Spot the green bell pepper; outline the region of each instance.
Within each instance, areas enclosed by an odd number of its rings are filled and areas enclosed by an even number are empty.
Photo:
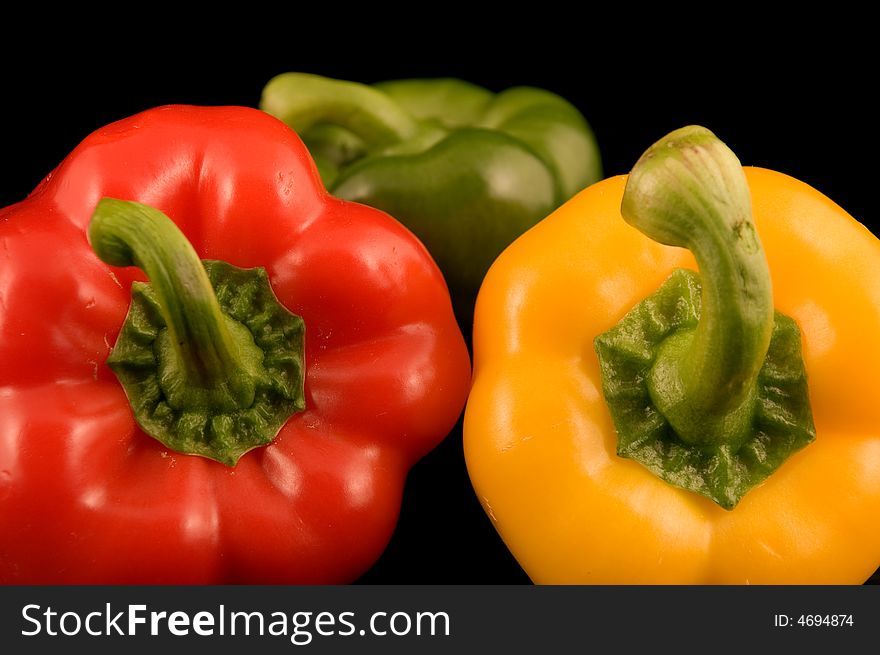
[[[263,90],[260,108],[284,121],[300,134],[315,160],[325,185],[333,195],[379,208],[402,222],[425,244],[447,279],[460,323],[469,328],[477,291],[491,263],[514,239],[576,193],[602,177],[598,145],[586,120],[572,104],[548,90],[518,86],[497,94],[459,79],[394,80],[370,86],[303,73],[284,73],[272,79]]]

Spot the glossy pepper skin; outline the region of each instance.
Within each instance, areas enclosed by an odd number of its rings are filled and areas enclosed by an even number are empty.
[[[594,340],[661,285],[675,268],[696,269],[689,251],[659,244],[628,225],[620,214],[627,176],[612,177],[583,191],[510,246],[492,267],[481,290],[476,309],[474,344],[474,383],[466,411],[464,433],[467,464],[476,491],[489,517],[526,572],[536,583],[635,584],[863,583],[880,564],[880,421],[878,370],[880,363],[880,241],[822,193],[784,174],[748,166],[745,170],[755,223],[766,253],[775,308],[798,321],[816,432],[815,441],[797,452],[729,511],[703,496],[667,483],[640,463],[617,456],[617,438],[603,390]]]
[[[263,112],[248,108],[168,106],[145,112],[102,128],[86,138],[26,200],[0,211],[0,525],[0,583],[46,583],[341,583],[353,580],[377,559],[394,529],[407,469],[446,435],[460,414],[469,384],[469,360],[441,274],[422,245],[400,224],[377,210],[339,200],[326,193],[305,147],[289,128]],[[305,409],[289,418],[271,444],[247,452],[235,466],[170,450],[140,430],[120,384],[106,363],[131,301],[130,284],[145,277],[136,269],[107,266],[91,250],[85,229],[97,204],[104,196],[145,203],[171,216],[202,258],[221,260],[242,267],[264,267],[276,297],[305,323]]]
[[[291,125],[303,138],[319,164],[324,181],[334,195],[385,210],[409,227],[426,245],[447,278],[459,318],[469,331],[476,292],[492,261],[511,241],[577,192],[601,178],[600,154],[592,131],[581,113],[563,98],[546,90],[529,87],[514,87],[497,94],[459,79],[418,79],[389,81],[370,86],[300,73],[286,73],[273,78],[263,90],[261,107]]]

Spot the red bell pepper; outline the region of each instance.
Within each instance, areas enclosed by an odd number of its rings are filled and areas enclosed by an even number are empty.
[[[380,556],[396,524],[404,481],[410,466],[449,433],[463,408],[469,384],[469,360],[442,275],[418,240],[387,214],[328,196],[300,139],[278,120],[252,108],[168,106],[148,111],[98,130],[81,143],[27,199],[0,211],[0,583],[341,583],[354,580]],[[187,237],[200,257],[246,268],[262,267],[277,299],[286,318],[260,317],[249,287],[235,277],[205,301],[210,320],[187,315],[199,301],[175,299],[177,287],[205,293],[200,281],[174,281],[180,267],[199,280],[203,274],[179,261],[186,246],[173,224]],[[256,363],[235,358],[273,340],[293,349],[288,355],[254,355]],[[261,402],[275,391],[287,406],[283,414],[265,419]],[[261,441],[234,444],[240,426],[267,429]],[[168,383],[165,357],[181,357],[182,378]],[[162,422],[178,431],[163,442],[146,434]],[[149,343],[136,354],[116,339],[122,334]],[[218,318],[212,298],[219,298],[225,317]],[[107,200],[137,201],[155,209]]]

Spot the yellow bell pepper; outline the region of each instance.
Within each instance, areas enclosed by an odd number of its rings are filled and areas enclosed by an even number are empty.
[[[685,128],[660,141],[639,162],[630,175],[614,177],[587,188],[518,239],[496,261],[485,279],[475,308],[473,386],[464,418],[464,449],[471,482],[486,512],[512,553],[536,584],[862,584],[880,564],[880,241],[820,191],[776,171],[745,167],[706,130]],[[714,471],[694,482],[619,453],[618,430],[625,427],[605,396],[612,382],[599,355],[610,331],[662,285],[676,269],[700,269],[704,318],[764,295],[771,305],[762,306],[791,317],[799,328],[809,399],[801,404],[803,423],[784,458],[740,487],[721,484],[717,493],[701,488]],[[696,353],[677,379],[679,388],[705,388],[645,411],[653,418],[663,417],[664,433],[705,458],[716,452],[705,444],[741,420],[720,418],[713,408],[736,396],[745,409],[746,423],[773,403],[755,399],[754,391],[734,391],[724,376],[749,365],[729,362],[750,350],[767,352],[765,332],[749,342],[750,328],[727,330],[726,338]],[[696,259],[688,249],[661,244],[640,231],[658,234],[664,228],[650,225],[672,215],[745,213],[747,216],[726,216],[728,233],[758,232],[747,239],[747,255],[758,263],[741,266],[699,244]],[[762,245],[771,288],[725,289],[749,277],[743,271],[762,267],[749,238]],[[727,454],[753,449],[750,435],[727,440]],[[712,330],[704,325],[689,334],[693,344]],[[678,226],[679,237],[694,226]]]

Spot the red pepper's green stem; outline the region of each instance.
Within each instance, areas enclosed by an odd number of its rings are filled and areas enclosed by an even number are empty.
[[[262,360],[262,352],[241,333],[242,328],[223,314],[202,262],[183,234],[169,218],[154,208],[133,202],[104,198],[98,204],[88,229],[88,236],[93,249],[102,260],[114,266],[137,266],[146,273],[156,294],[159,309],[168,330],[167,338],[157,344],[164,353],[159,360],[168,374],[163,376],[163,389],[170,405],[177,409],[189,409],[202,406],[220,410],[242,409],[253,405],[255,392],[254,361]]]
[[[410,139],[420,131],[419,122],[400,107],[396,102],[380,91],[366,85],[302,73],[284,73],[273,78],[264,88],[261,103],[264,110],[280,119],[301,134],[314,125],[327,122],[344,127],[372,146],[381,147]]]
[[[747,436],[754,408],[756,381],[766,356],[774,323],[771,283],[767,262],[752,219],[749,190],[740,162],[732,151],[704,127],[687,127],[673,132],[650,148],[635,165],[628,179],[622,205],[623,218],[647,235],[664,244],[688,248],[695,256],[702,278],[702,314],[696,329],[667,339],[661,346],[647,384],[655,404],[683,441],[696,445],[736,445]]]

